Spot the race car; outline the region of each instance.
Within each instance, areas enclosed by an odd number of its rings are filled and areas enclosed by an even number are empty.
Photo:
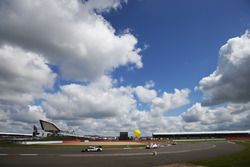
[[[147,145],[146,144],[146,149],[154,149],[158,148],[158,145],[155,143],[151,143]]]
[[[101,152],[103,150],[101,146],[89,146],[86,148],[82,149],[82,152]]]

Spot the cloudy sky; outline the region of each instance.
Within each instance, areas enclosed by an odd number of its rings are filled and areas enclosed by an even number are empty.
[[[191,0],[187,1],[173,0],[71,0],[1,0],[0,5],[0,132],[32,132],[32,125],[39,125],[37,120],[42,119],[52,121],[63,129],[74,130],[79,134],[117,135],[121,131],[132,132],[133,128],[141,130],[144,135],[149,135],[153,132],[232,130],[250,130],[250,3],[246,0],[234,0],[209,1]]]

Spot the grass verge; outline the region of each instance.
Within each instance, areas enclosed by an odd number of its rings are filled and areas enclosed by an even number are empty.
[[[190,163],[192,163],[197,165],[201,165],[211,167],[249,167],[250,165],[250,141],[236,141],[236,143],[241,144],[245,146],[245,149],[242,151],[238,153],[231,154],[226,156],[218,157],[206,160],[194,161]]]

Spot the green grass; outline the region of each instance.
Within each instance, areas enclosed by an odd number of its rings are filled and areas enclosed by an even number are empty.
[[[242,151],[238,153],[231,154],[226,156],[219,157],[206,160],[196,161],[192,162],[193,164],[206,166],[211,167],[250,167],[250,141],[238,141],[237,143],[241,144],[245,146],[245,149]]]

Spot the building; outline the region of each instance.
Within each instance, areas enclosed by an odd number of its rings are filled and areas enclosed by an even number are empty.
[[[178,139],[190,139],[188,138],[195,139],[201,139],[218,138],[223,138],[240,137],[250,137],[250,131],[208,131],[206,132],[178,132],[160,133],[153,133],[152,136],[154,138],[161,138]]]
[[[46,131],[44,132],[49,132],[53,134],[54,135],[58,135],[61,131],[56,125],[50,122],[44,121],[45,120],[40,120],[40,122],[42,130]]]
[[[23,140],[32,140],[33,137],[32,134],[18,133],[10,133],[0,132],[0,141],[12,141],[16,140],[14,141]]]
[[[120,132],[119,140],[128,140],[129,139],[128,134],[128,132]]]

